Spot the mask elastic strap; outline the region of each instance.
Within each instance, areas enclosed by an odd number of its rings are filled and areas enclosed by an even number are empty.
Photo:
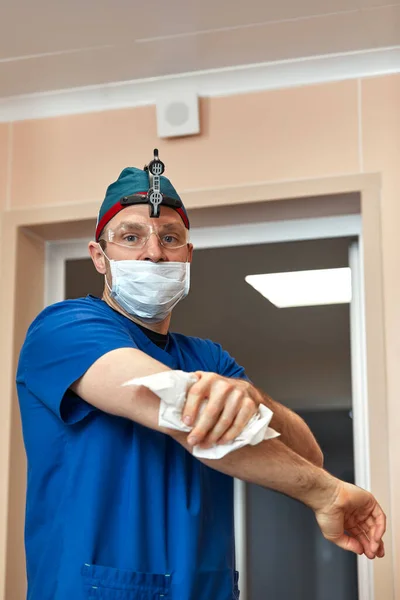
[[[104,256],[108,261],[111,266],[111,261],[104,251],[100,243],[98,242],[100,249]],[[107,275],[105,272],[104,276],[106,285],[111,294],[112,293],[112,289],[109,284],[107,280]]]

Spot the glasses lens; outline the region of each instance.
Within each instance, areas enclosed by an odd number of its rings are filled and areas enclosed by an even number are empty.
[[[180,248],[184,246],[188,243],[188,230],[182,225],[173,223],[163,225],[159,228],[133,222],[131,223],[123,223],[115,230],[108,230],[108,241],[116,244],[134,249],[140,249],[144,247],[152,234],[157,235],[159,242],[164,248],[172,250]]]
[[[116,244],[138,249],[142,248],[145,244],[148,238],[148,228],[139,224],[131,223],[126,223],[121,225],[115,230],[108,230],[108,241],[112,242]]]
[[[180,248],[184,246],[188,243],[188,230],[183,226],[173,224],[169,224],[159,228],[157,233],[159,240],[163,247],[170,249],[176,249]]]

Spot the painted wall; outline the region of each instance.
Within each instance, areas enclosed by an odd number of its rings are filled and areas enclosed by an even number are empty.
[[[1,123],[0,126],[0,214],[7,209],[7,201],[8,191],[7,187],[10,173],[9,172],[9,160],[11,153],[10,138],[11,124]],[[0,274],[1,272],[1,263],[0,265]]]
[[[392,508],[392,527],[394,532],[395,560],[400,554],[400,496],[399,460],[400,452],[400,381],[398,374],[400,347],[400,279],[398,275],[400,206],[398,195],[400,183],[400,75],[219,98],[201,100],[202,134],[196,137],[166,141],[157,140],[154,107],[145,107],[0,125],[0,210],[19,211],[32,206],[57,207],[102,199],[106,185],[116,178],[121,168],[129,164],[141,166],[150,159],[153,147],[157,146],[168,167],[168,174],[182,193],[191,190],[258,182],[284,181],[377,171],[382,174],[382,218],[388,395]],[[397,596],[400,600],[400,572],[397,568]],[[8,257],[0,257],[0,272],[4,261]]]

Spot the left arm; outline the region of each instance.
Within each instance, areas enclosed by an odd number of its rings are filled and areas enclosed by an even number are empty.
[[[193,446],[199,444],[206,447],[231,441],[240,434],[250,419],[257,411],[261,403],[271,409],[274,414],[270,426],[281,434],[280,440],[289,448],[316,466],[323,467],[323,455],[312,433],[304,421],[296,414],[287,408],[273,400],[246,380],[226,377],[217,374],[199,371],[195,373],[199,379],[190,389],[182,416],[183,420],[189,425],[195,424],[188,438],[189,444]],[[207,404],[196,422],[199,409],[205,399]]]
[[[289,448],[316,466],[323,468],[323,454],[314,436],[309,428],[301,417],[286,407],[271,398],[260,390],[257,390],[262,397],[261,402],[269,408],[274,413],[270,423],[271,427],[281,434],[280,440]]]

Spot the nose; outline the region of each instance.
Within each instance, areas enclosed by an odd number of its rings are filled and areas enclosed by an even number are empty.
[[[150,260],[153,262],[158,262],[165,259],[164,250],[155,232],[152,232],[149,237],[143,249],[143,252],[141,258],[143,260]]]

